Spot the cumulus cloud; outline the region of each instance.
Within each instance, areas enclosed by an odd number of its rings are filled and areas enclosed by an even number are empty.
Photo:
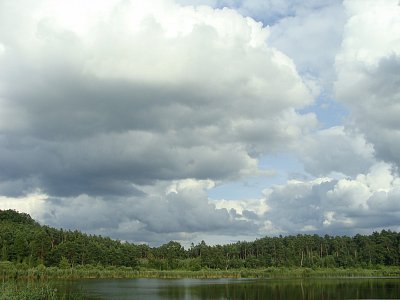
[[[315,0],[300,1],[250,0],[240,0],[236,1],[224,0],[207,1],[203,0],[196,0],[188,2],[199,5],[209,4],[215,7],[230,7],[238,10],[241,14],[255,18],[269,28],[268,44],[291,57],[304,81],[316,99],[313,107],[308,109],[315,112],[321,125],[327,127],[340,124],[348,113],[347,108],[336,101],[333,95],[333,83],[336,78],[336,71],[334,65],[336,55],[341,46],[344,29],[347,19],[346,11],[342,1],[331,0],[327,1]],[[181,0],[182,4],[189,1]]]
[[[186,240],[209,234],[216,236],[253,235],[258,232],[259,204],[249,205],[242,203],[243,210],[234,210],[209,200],[206,191],[222,181],[264,174],[258,167],[258,157],[286,147],[317,125],[314,114],[300,114],[296,111],[312,103],[313,98],[291,59],[266,43],[271,30],[231,9],[215,9],[205,6],[181,6],[170,0],[138,1],[90,1],[84,4],[77,1],[43,1],[0,2],[0,191],[4,208],[11,207],[27,211],[44,224],[116,237],[125,240],[158,244],[169,239]]]
[[[197,236],[207,234],[221,235],[252,234],[257,231],[257,224],[250,219],[245,218],[213,203],[207,197],[206,190],[215,184],[210,181],[197,181],[193,179],[180,180],[170,184],[165,183],[144,187],[147,195],[139,197],[115,197],[111,198],[96,196],[80,195],[76,197],[60,198],[54,198],[38,193],[19,198],[5,197],[0,198],[0,209],[6,209],[12,207],[29,213],[40,222],[47,225],[69,229],[79,229],[92,234],[111,235],[115,238],[136,242],[141,242],[158,245],[171,239],[180,240],[186,243],[190,240],[195,240]]]
[[[143,2],[138,0],[66,1],[17,1],[0,1],[0,207],[27,211],[44,224],[116,237],[125,240],[158,244],[169,240],[196,241],[210,236],[211,243],[269,234],[304,232],[327,233],[356,233],[385,227],[398,229],[400,187],[397,170],[400,165],[399,108],[400,25],[398,1],[283,1],[155,0]],[[272,174],[260,169],[260,159],[275,153],[297,156],[306,174],[284,184],[270,187],[257,199],[209,199],[206,191],[227,182],[236,182],[245,177]],[[322,98],[313,106],[315,96],[329,92],[333,83],[336,98],[351,111],[345,124],[319,130],[316,114],[299,112],[317,110]]]
[[[342,1],[330,0],[297,0],[291,1],[259,0],[241,0],[237,1],[225,0],[217,0],[213,1],[199,0],[190,1],[180,0],[181,3],[190,3],[200,5],[206,4],[216,7],[229,7],[234,8],[244,15],[252,17],[269,26],[271,32],[268,38],[269,44],[283,52],[293,59],[298,69],[317,94],[322,92],[330,94],[335,74],[334,64],[335,56],[341,45],[343,30],[346,20],[346,16]]]
[[[369,232],[383,228],[399,229],[399,202],[395,200],[398,195],[399,185],[398,169],[399,165],[399,145],[397,136],[399,131],[398,111],[399,89],[399,35],[400,25],[398,21],[399,9],[398,1],[345,1],[344,6],[347,16],[341,47],[335,58],[337,80],[334,86],[336,97],[350,109],[350,115],[344,125],[317,131],[307,136],[296,147],[304,165],[304,169],[317,179],[290,181],[286,184],[266,189],[266,203],[269,209],[266,215],[265,229],[272,233],[286,233],[301,232],[347,234],[362,232]]]
[[[399,206],[395,199],[398,194],[399,143],[397,138],[399,130],[398,111],[399,89],[399,35],[400,25],[398,21],[399,9],[398,1],[344,1],[347,18],[340,50],[337,54],[335,60],[337,79],[334,86],[336,97],[350,109],[350,115],[344,125],[317,131],[309,135],[296,146],[305,170],[318,179],[292,181],[266,190],[266,203],[270,209],[266,214],[266,229],[271,232],[282,233],[302,232],[348,234],[390,228],[399,230]]]
[[[178,180],[188,178],[223,180],[257,172],[257,157],[262,153],[276,150],[300,136],[315,125],[314,115],[300,115],[294,110],[311,103],[312,98],[290,59],[265,43],[269,30],[252,19],[243,17],[233,10],[205,7],[180,6],[169,0],[145,3],[141,1],[103,1],[81,6],[75,1],[41,1],[25,4],[21,1],[0,4],[0,40],[3,49],[0,58],[0,120],[0,179],[16,186],[3,191],[14,190],[29,179],[34,177],[37,187],[48,195],[62,197],[86,194],[95,196],[140,195],[142,191],[132,185],[150,184],[160,180]],[[26,186],[21,192],[30,191]]]
[[[341,101],[351,109],[352,126],[359,128],[365,136],[368,142],[372,143],[377,155],[380,159],[400,165],[400,145],[399,140],[400,121],[399,117],[400,83],[400,41],[398,37],[400,33],[400,22],[399,18],[400,8],[397,0],[391,1],[345,1],[345,6],[348,17],[341,49],[336,58],[336,66],[338,77],[335,87],[337,99]]]
[[[351,131],[350,129],[343,126],[337,126],[317,131],[305,137],[296,145],[296,150],[298,151],[300,159],[303,162],[305,171],[316,177],[331,175],[335,173],[353,177],[361,173],[366,173],[373,164],[376,163],[375,154],[373,146],[365,140],[364,136],[358,132]]]
[[[300,71],[308,76],[311,83],[316,85],[322,93],[323,90],[330,91],[332,82],[335,77],[335,71],[333,67],[335,56],[341,44],[343,29],[346,20],[344,10],[341,1],[317,1],[288,1],[283,3],[290,7],[285,8],[286,14],[277,22],[271,28],[271,35],[269,39],[270,43],[291,57]]]
[[[270,209],[265,215],[266,219],[277,233],[291,233],[298,232],[344,234],[353,234],[359,232],[369,232],[383,228],[399,229],[400,206],[397,198],[400,190],[400,179],[392,165],[383,162],[374,164],[366,174],[360,174],[353,178],[334,179],[330,178],[320,178],[309,181],[289,181],[286,185],[276,186],[265,190],[266,203]]]

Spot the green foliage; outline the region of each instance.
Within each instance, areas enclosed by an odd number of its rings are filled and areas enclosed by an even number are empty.
[[[11,222],[30,225],[39,226],[39,224],[31,218],[29,214],[24,213],[20,213],[14,210],[0,210],[0,222]]]
[[[307,235],[267,237],[250,242],[238,242],[233,244],[209,246],[204,241],[185,250],[180,243],[172,241],[158,247],[152,248],[146,245],[138,245],[117,241],[105,237],[89,235],[76,231],[69,231],[41,226],[26,214],[20,214],[12,210],[0,211],[0,277],[2,271],[17,276],[27,270],[32,270],[32,276],[39,278],[45,277],[49,273],[61,275],[66,274],[85,274],[92,276],[99,276],[99,270],[107,270],[107,274],[117,273],[123,274],[127,273],[126,267],[130,270],[149,270],[160,271],[182,270],[196,272],[207,270],[230,270],[284,268],[304,269],[301,274],[308,275],[309,270],[338,268],[347,269],[367,268],[375,269],[379,266],[400,266],[400,233],[384,230],[368,236],[357,235],[353,237]],[[59,267],[57,272],[50,271],[52,267]],[[77,271],[67,272],[70,268]]]
[[[50,284],[46,282],[30,282],[12,281],[13,280],[0,283],[0,300],[49,300],[66,299],[74,300],[83,299],[83,295],[75,292],[75,293],[68,295],[60,293],[55,287]]]
[[[66,257],[62,256],[61,261],[60,259],[59,267],[62,269],[68,269],[70,266],[68,259]]]
[[[118,266],[138,267],[139,249],[137,245],[129,244],[98,236],[89,236],[81,232],[60,230],[40,225],[31,219],[29,215],[25,214],[20,214],[11,210],[0,211],[0,257],[2,261],[22,262],[31,267],[41,264],[48,266],[59,266],[63,260],[68,262],[68,266],[64,263],[64,267],[89,264],[101,264],[107,266],[111,265]]]
[[[48,285],[35,285],[27,283],[23,285],[21,283],[17,284],[17,283],[11,281],[7,281],[0,285],[0,300],[32,300],[38,299],[36,300],[47,299],[51,300],[53,299],[57,299],[56,289],[51,287]]]

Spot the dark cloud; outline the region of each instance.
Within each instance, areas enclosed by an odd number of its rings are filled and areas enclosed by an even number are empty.
[[[338,233],[361,232],[383,227],[398,228],[399,210],[399,180],[395,164],[399,168],[398,107],[399,66],[398,19],[391,0],[379,5],[374,1],[299,1],[279,3],[275,1],[206,1],[216,7],[230,5],[242,13],[256,15],[260,11],[273,26],[267,27],[230,9],[214,9],[206,6],[182,7],[171,1],[152,2],[107,0],[88,5],[78,1],[0,1],[0,207],[21,208],[45,224],[111,236],[125,240],[158,244],[172,239],[186,241],[208,237],[215,242],[271,234],[303,232],[316,233]],[[272,153],[287,153],[300,156],[307,174],[295,175],[297,179],[265,190],[265,199],[209,200],[206,191],[216,185],[266,173],[259,169],[259,160]],[[336,67],[335,96],[352,111],[344,125],[318,131],[316,115],[298,113],[314,102],[311,96],[330,89]],[[344,9],[349,20],[344,28]],[[282,53],[277,48],[290,55],[293,60]]]
[[[302,116],[294,111],[310,102],[310,96],[290,59],[265,44],[267,29],[231,10],[219,10],[186,8],[197,17],[187,17],[181,14],[181,6],[166,5],[167,13],[157,6],[137,11],[138,2],[125,3],[123,10],[118,3],[106,11],[107,18],[93,17],[79,19],[92,11],[84,7],[73,16],[68,14],[72,4],[62,2],[57,6],[45,1],[36,5],[42,16],[30,15],[22,5],[20,11],[13,11],[15,18],[21,18],[20,35],[12,36],[0,29],[0,41],[4,49],[0,57],[1,79],[0,178],[5,181],[27,182],[29,178],[35,178],[38,189],[51,196],[64,197],[85,194],[96,196],[135,196],[143,194],[133,185],[148,185],[160,180],[173,180],[189,178],[223,180],[257,172],[257,156],[279,148],[301,135],[301,130],[316,125],[312,115]],[[16,20],[4,17],[0,24],[11,30]],[[175,15],[180,22],[187,22],[186,27],[176,27],[168,20]],[[21,188],[21,195],[31,188]],[[83,22],[81,27],[73,22]],[[95,8],[101,10],[103,3]]]
[[[116,238],[129,241],[153,243],[167,240],[173,236],[177,239],[190,236],[194,236],[200,233],[223,235],[224,234],[233,235],[253,233],[257,231],[257,225],[250,220],[243,220],[240,215],[233,216],[224,208],[218,208],[213,204],[209,203],[207,196],[201,185],[189,187],[182,186],[173,192],[168,192],[163,195],[148,195],[140,197],[114,197],[110,198],[104,197],[92,197],[83,195],[73,198],[66,199],[58,198],[52,198],[42,202],[43,208],[37,215],[44,223],[54,226],[73,229],[77,226],[86,232],[101,234],[104,230]]]

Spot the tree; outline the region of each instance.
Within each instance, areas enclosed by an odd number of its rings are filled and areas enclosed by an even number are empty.
[[[65,256],[62,256],[60,261],[59,263],[59,267],[62,269],[66,269],[70,267],[70,264],[68,260]]]

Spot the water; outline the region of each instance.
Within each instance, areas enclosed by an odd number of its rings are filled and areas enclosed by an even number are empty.
[[[165,280],[159,279],[134,279],[124,280],[120,279],[104,280],[88,280],[72,281],[59,283],[59,289],[64,292],[69,292],[78,290],[85,295],[86,299],[146,299],[155,300],[182,299],[186,300],[217,299],[295,299],[307,300],[336,299],[400,299],[400,278],[390,278],[385,279],[371,278],[369,279],[335,279],[281,280],[214,279],[210,280],[190,279]]]

